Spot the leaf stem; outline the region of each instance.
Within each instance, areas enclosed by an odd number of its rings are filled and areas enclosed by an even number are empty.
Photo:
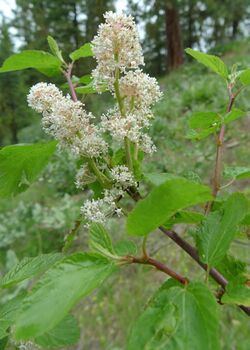
[[[147,256],[148,257],[141,257],[143,258],[135,257],[130,257],[131,259],[131,263],[135,263],[149,265],[154,266],[157,270],[161,271],[178,281],[182,284],[185,285],[189,283],[188,279],[180,275],[170,268],[164,264],[160,262],[159,261]]]
[[[100,184],[105,188],[110,188],[111,186],[111,182],[106,175],[103,174],[99,169],[94,159],[93,158],[89,158],[88,161],[88,163],[91,169],[97,178]]]
[[[143,239],[142,247],[143,257],[148,258],[147,249],[146,248],[147,240],[148,236],[145,236]]]
[[[115,72],[115,80],[114,85],[115,95],[119,108],[120,112],[122,117],[125,117],[125,111],[123,101],[120,93],[119,82],[120,72],[118,67],[116,67]],[[133,163],[132,159],[131,154],[130,140],[126,137],[124,139],[124,145],[126,157],[127,165],[130,171],[133,172]],[[115,59],[117,63],[119,59],[118,56],[118,55],[115,55]]]
[[[222,157],[223,147],[225,132],[225,125],[222,125],[218,135],[217,138],[216,157],[214,171],[212,183],[212,194],[214,198],[214,200],[217,196],[220,189],[221,178],[222,166]],[[232,87],[230,84],[228,88],[229,96],[229,100],[227,108],[227,113],[231,112],[235,99],[239,92],[237,92],[237,94],[232,93]],[[212,201],[207,203],[205,210],[206,215],[207,214],[211,211],[214,201],[215,200]]]
[[[72,82],[71,76],[73,67],[73,63],[70,63],[68,66],[67,70],[65,72],[64,70],[64,75],[68,83],[70,89],[72,100],[75,102],[79,101],[78,100],[73,83]]]
[[[201,268],[205,270],[206,272],[209,270],[209,274],[224,290],[228,283],[227,279],[217,270],[214,268],[210,268],[210,270],[206,264],[205,264],[201,262],[197,249],[194,247],[181,237],[175,232],[171,230],[169,230],[162,226],[158,228],[167,236],[171,239],[181,248],[195,261],[199,264]],[[136,191],[129,190],[128,193],[135,201],[142,199],[142,197],[138,191],[134,192]],[[237,305],[249,316],[250,316],[250,307],[246,307],[241,305]]]
[[[99,182],[102,186],[106,188],[110,188],[111,187],[111,183],[107,176],[104,175],[99,169],[94,159],[90,158],[88,158],[88,163],[91,169],[96,176]],[[79,101],[78,100],[73,83],[72,82],[71,75],[72,73],[73,63],[69,63],[68,66],[67,70],[63,72],[67,80],[69,86],[72,99],[75,102]]]

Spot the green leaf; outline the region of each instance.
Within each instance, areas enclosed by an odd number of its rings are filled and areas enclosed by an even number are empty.
[[[225,293],[223,295],[221,300],[223,303],[230,304],[234,304],[246,306],[250,306],[250,282],[246,277],[242,276],[238,276],[232,280],[227,284]]]
[[[91,75],[90,74],[86,74],[88,75],[85,75],[79,78],[78,82],[85,84],[89,84],[91,83],[93,79]]]
[[[248,69],[244,70],[239,76],[239,79],[243,85],[249,85],[250,83],[250,69]]]
[[[54,141],[42,144],[23,144],[7,146],[0,150],[0,197],[8,197],[12,195],[15,195],[26,190],[44,168],[55,151],[57,142]]]
[[[7,336],[1,339],[0,340],[0,350],[2,350],[6,349],[6,347],[8,343],[9,338]],[[1,331],[0,329],[0,333],[1,335]]]
[[[115,251],[117,255],[122,256],[132,255],[136,255],[138,250],[136,245],[133,241],[129,240],[122,240],[115,244]]]
[[[220,263],[215,266],[215,268],[219,270],[225,277],[226,279],[230,281],[236,277],[246,273],[247,267],[246,263],[242,261],[237,259],[234,257],[230,255],[226,255],[221,261]]]
[[[97,90],[93,84],[92,81],[91,83],[85,86],[82,86],[75,88],[76,92],[80,94],[91,94],[99,92],[103,92],[107,91],[107,85],[105,84],[99,87],[98,92]]]
[[[219,128],[219,124],[217,124],[201,131],[199,131],[191,130],[187,136],[188,139],[192,140],[196,140],[198,141],[203,139],[212,134],[217,132]]]
[[[55,40],[52,36],[48,36],[47,38],[50,49],[54,56],[55,56],[63,63],[65,63],[64,59],[63,59],[61,51],[58,46],[57,42]]]
[[[75,88],[76,92],[80,94],[93,94],[97,92],[96,88],[94,87],[92,83],[88,84],[88,85]]]
[[[58,253],[52,253],[50,254],[45,254],[32,258],[26,257],[18,263],[0,280],[0,287],[11,287],[16,284],[24,280],[42,273],[44,272],[51,266],[61,259],[62,259],[62,254]]]
[[[200,129],[198,128],[204,129],[208,128],[212,126],[216,126],[213,124],[219,124],[221,120],[219,114],[214,112],[196,112],[190,116],[188,123],[189,123],[190,128],[195,129]]]
[[[250,226],[250,214],[247,214],[243,220],[241,221],[241,225],[248,226]]]
[[[229,78],[228,77],[228,72],[227,68],[225,64],[219,57],[212,55],[207,54],[188,48],[184,50],[187,52],[185,53],[187,53],[193,57],[198,61],[225,79]]]
[[[93,223],[90,225],[89,232],[89,245],[90,249],[99,253],[104,256],[111,257],[115,254],[111,239],[108,233],[105,228],[101,224],[97,223]]]
[[[212,199],[209,187],[193,182],[189,181],[183,178],[169,179],[164,183],[154,188],[146,198],[138,202],[133,210],[128,215],[127,225],[128,233],[132,235],[146,235],[164,223],[179,210],[201,203],[206,202]]]
[[[231,112],[227,113],[223,119],[224,124],[227,124],[233,121],[242,117],[246,116],[246,112],[243,111],[239,109],[233,109]]]
[[[41,346],[47,348],[59,348],[72,345],[76,343],[79,340],[80,336],[80,330],[78,324],[76,320],[73,316],[69,315],[67,315],[56,327],[47,332],[40,336],[35,339],[35,343],[36,343]]]
[[[211,267],[219,263],[225,256],[234,237],[237,230],[237,226],[246,215],[248,208],[248,203],[244,195],[237,193],[231,195],[223,205],[221,210],[210,213],[204,221],[198,233],[198,249],[202,261]]]
[[[88,57],[89,57],[93,56],[92,47],[91,48],[91,43],[86,43],[78,49],[74,51],[70,54],[70,59],[71,57],[72,61],[75,61],[81,58]]]
[[[204,218],[204,215],[198,212],[190,211],[184,211],[184,210],[178,212],[165,223],[164,226],[171,227],[176,224],[184,223],[187,224],[197,224],[201,222]]]
[[[9,328],[12,326],[15,319],[16,318],[22,304],[23,299],[25,295],[21,294],[16,297],[6,302],[2,305],[0,305],[0,339],[2,339],[9,335]]]
[[[50,77],[55,75],[62,74],[60,69],[61,65],[61,61],[57,58],[49,53],[43,51],[33,50],[26,50],[19,53],[15,54],[6,59],[0,69],[0,73],[15,71],[31,68],[33,68],[46,75]]]
[[[102,283],[115,269],[113,264],[108,260],[98,254],[76,253],[65,258],[48,270],[34,288],[24,300],[22,309],[16,321],[15,330],[15,336],[17,340],[24,340],[37,337],[54,328],[68,313],[77,302],[83,297],[87,295],[102,284]]]
[[[170,279],[158,290],[145,310],[135,323],[128,341],[127,350],[187,350],[216,350],[220,349],[218,337],[218,316],[216,300],[206,286],[200,283],[191,283],[186,287],[181,286],[178,282],[174,282]]]
[[[250,168],[244,167],[226,167],[224,170],[224,175],[226,178],[237,179],[245,179],[250,178]]]
[[[143,175],[145,175],[145,179],[149,181],[149,182],[155,186],[158,186],[164,183],[168,180],[178,178],[176,175],[169,173],[147,173]]]

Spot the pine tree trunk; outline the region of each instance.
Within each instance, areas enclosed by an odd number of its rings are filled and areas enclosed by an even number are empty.
[[[181,33],[180,25],[179,20],[178,11],[173,1],[167,1],[165,8],[166,27],[167,47],[167,69],[171,70],[176,68],[183,64],[183,53]]]
[[[232,25],[232,36],[231,36],[233,40],[235,40],[237,36],[239,27],[239,21],[238,19],[234,19]]]

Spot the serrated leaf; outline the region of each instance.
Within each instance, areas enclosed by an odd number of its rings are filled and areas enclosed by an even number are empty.
[[[188,121],[190,128],[195,129],[200,129],[198,128],[204,129],[208,128],[212,126],[219,124],[221,120],[219,114],[214,112],[196,112],[191,115]]]
[[[2,339],[9,335],[9,328],[12,326],[15,319],[19,311],[23,301],[25,294],[21,294],[16,297],[6,302],[2,305],[0,305],[0,339]]]
[[[16,284],[24,280],[35,276],[44,272],[51,266],[61,259],[63,258],[62,254],[58,253],[53,253],[49,254],[43,254],[33,258],[26,257],[18,263],[0,280],[0,287],[4,288],[11,287]]]
[[[250,168],[244,167],[226,167],[224,170],[224,174],[226,178],[244,179],[250,178]]]
[[[243,117],[246,116],[246,112],[243,111],[239,109],[233,109],[233,110],[225,115],[223,119],[224,124],[227,124],[235,120]]]
[[[5,350],[8,343],[9,338],[7,336],[1,339],[0,340],[0,350]],[[0,330],[0,335],[1,333],[1,328]]]
[[[78,341],[80,337],[80,330],[77,322],[75,318],[71,315],[67,315],[56,327],[36,338],[35,339],[35,343],[45,348],[59,348],[72,345]]]
[[[250,83],[250,69],[247,69],[242,72],[241,73],[239,76],[239,80],[240,80],[242,84],[247,85],[249,85]]]
[[[215,133],[217,132],[219,128],[219,124],[217,124],[201,131],[192,130],[188,133],[187,138],[188,139],[192,140],[196,140],[198,141],[203,139],[210,135]]]
[[[55,56],[63,63],[65,63],[63,58],[62,55],[61,50],[60,50],[56,41],[52,36],[48,36],[47,38],[49,46],[51,51],[54,55]]]
[[[26,50],[19,53],[15,54],[6,59],[0,69],[0,73],[15,71],[31,68],[33,68],[42,73],[50,77],[55,75],[62,74],[60,69],[61,65],[61,61],[57,58],[49,53],[43,51],[33,50]]]
[[[223,303],[230,304],[242,305],[247,307],[250,306],[250,282],[246,277],[242,276],[238,276],[232,280],[227,284],[225,293],[223,295],[221,300]]]
[[[188,49],[185,49],[186,53],[187,53],[193,57],[198,61],[225,79],[229,78],[228,77],[228,72],[227,68],[225,64],[220,58],[216,56],[203,53],[199,51],[194,50],[190,48],[186,48]]]
[[[91,43],[86,43],[78,49],[74,51],[70,54],[70,58],[74,61],[78,60],[78,59],[86,57],[90,57],[93,56],[93,52],[92,50]]]
[[[132,255],[136,255],[138,250],[136,245],[133,241],[129,240],[122,240],[115,244],[115,251],[117,255],[122,256]]]
[[[230,255],[226,255],[221,261],[218,265],[215,266],[224,276],[227,280],[231,281],[233,279],[237,276],[239,276],[245,273],[246,273],[246,263]]]
[[[90,249],[108,257],[112,257],[115,253],[112,243],[111,239],[107,231],[104,227],[104,226],[98,223],[93,223],[90,225],[89,232],[89,245]]]
[[[107,259],[97,254],[81,253],[76,253],[65,258],[48,270],[24,300],[20,314],[15,323],[15,336],[17,340],[26,340],[31,338],[35,338],[54,328],[68,313],[79,300],[101,285],[104,280],[115,270],[114,265]]]
[[[241,225],[250,226],[250,214],[247,214],[241,222]]]
[[[0,150],[0,197],[8,197],[12,195],[15,195],[26,190],[44,168],[55,151],[57,142],[54,141],[42,144],[23,144],[7,146]]]
[[[204,215],[198,212],[181,210],[183,211],[181,211],[178,212],[165,223],[164,226],[170,227],[176,224],[184,223],[185,224],[197,224],[201,222],[204,218]]]
[[[218,315],[216,301],[212,294],[206,286],[200,283],[191,283],[186,287],[181,286],[178,282],[174,282],[169,279],[156,293],[145,310],[135,323],[128,341],[127,350],[166,350],[198,350],[202,349],[207,350],[219,350],[220,346],[218,338]]]
[[[237,226],[246,215],[248,208],[248,203],[244,195],[236,193],[229,197],[220,210],[210,213],[204,221],[198,233],[198,248],[201,260],[210,267],[216,265],[223,259],[227,252],[234,237],[237,230]]]
[[[206,186],[193,182],[187,180],[183,178],[176,178],[168,180],[164,183],[154,188],[146,198],[137,202],[136,207],[128,214],[127,227],[128,233],[132,235],[139,235],[141,236],[146,235],[164,223],[179,210],[201,203],[206,202],[212,199],[211,190]]]
[[[145,173],[144,175],[145,179],[151,183],[152,184],[156,186],[158,186],[164,183],[168,180],[178,178],[176,175],[169,173]]]

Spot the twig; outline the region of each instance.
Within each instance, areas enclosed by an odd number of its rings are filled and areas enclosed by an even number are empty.
[[[208,268],[206,264],[202,263],[199,258],[198,251],[191,245],[186,241],[179,236],[176,232],[168,230],[161,226],[161,227],[158,228],[166,235],[170,238],[178,245],[187,253],[188,253],[206,272]],[[211,268],[210,270],[209,268],[209,275],[220,285],[225,289],[225,288],[228,283],[228,282],[224,276],[217,270],[215,268]],[[250,316],[250,307],[244,307],[246,306],[239,305],[240,308],[249,316]]]
[[[180,275],[174,271],[164,264],[152,258],[147,256],[148,257],[141,257],[143,258],[135,257],[128,257],[132,260],[130,260],[131,263],[135,263],[149,265],[154,266],[156,269],[161,271],[165,273],[178,281],[182,284],[184,285],[188,284],[188,279]]]
[[[219,132],[217,139],[216,157],[215,164],[214,173],[212,183],[212,194],[214,198],[215,199],[220,189],[221,176],[222,168],[222,155],[223,147],[225,132],[225,124],[223,124]],[[227,113],[231,112],[236,97],[239,93],[239,91],[233,95],[232,91],[232,87],[230,86],[228,87],[229,95],[229,100],[227,108]],[[208,214],[212,208],[214,201],[214,200],[212,201],[207,203],[205,210],[205,213]]]
[[[182,238],[175,232],[171,230],[168,230],[162,226],[158,227],[164,234],[170,238],[189,255],[192,259],[198,263],[200,267],[207,271],[207,265],[201,262],[199,256],[198,252],[195,247],[194,247],[185,240]],[[217,270],[215,268],[211,268],[210,270],[209,268],[209,274],[224,290],[228,283],[227,279]],[[134,193],[131,188],[128,192],[132,198],[136,201],[137,201],[142,198],[139,192],[136,189],[136,193]],[[250,315],[250,307],[247,307],[240,305],[239,306],[249,317]]]
[[[69,64],[68,67],[67,71],[64,72],[64,75],[67,80],[70,90],[72,99],[75,102],[79,101],[78,100],[75,90],[75,89],[72,82],[71,76],[72,72],[73,64]]]

